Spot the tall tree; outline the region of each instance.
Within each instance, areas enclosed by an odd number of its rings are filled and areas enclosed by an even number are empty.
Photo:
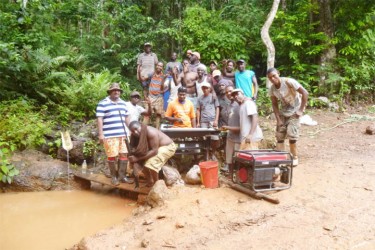
[[[267,19],[263,26],[261,30],[261,35],[263,42],[266,46],[268,54],[267,59],[267,68],[269,68],[274,67],[275,61],[275,47],[269,35],[269,29],[271,26],[276,15],[280,1],[281,0],[274,0],[273,3],[272,7],[267,17]],[[267,78],[267,85],[266,83],[267,88],[270,88],[271,84],[269,80]]]

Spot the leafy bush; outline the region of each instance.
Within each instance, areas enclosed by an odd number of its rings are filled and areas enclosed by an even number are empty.
[[[10,156],[10,151],[14,151],[14,147],[10,145],[7,143],[0,141],[0,182],[11,184],[13,180],[14,177],[19,174],[19,170],[15,168],[15,166],[11,164],[8,160],[9,154]],[[9,147],[10,149],[7,148]]]
[[[0,142],[7,142],[7,145],[12,145],[12,148],[17,149],[34,148],[44,143],[45,143],[45,135],[50,133],[54,124],[52,121],[47,120],[47,108],[44,106],[38,109],[34,105],[32,101],[23,99],[17,99],[17,100],[1,102],[0,105],[0,113],[2,114],[2,118],[0,121],[0,127],[2,128],[0,131]]]

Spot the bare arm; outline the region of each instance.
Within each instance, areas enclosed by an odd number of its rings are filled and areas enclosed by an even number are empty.
[[[197,107],[196,114],[196,118],[197,122],[196,126],[199,127],[200,127],[200,107]]]
[[[253,135],[257,127],[258,123],[258,115],[256,114],[249,116],[251,121],[251,128],[248,135],[245,140],[247,141],[245,142],[251,142],[252,140]]]
[[[99,141],[102,144],[104,141],[103,126],[103,117],[98,117],[97,120],[98,133]]]
[[[302,96],[300,108],[297,112],[297,115],[300,116],[302,115],[306,106],[308,98],[308,93],[306,89],[301,86],[301,87],[296,90],[302,95]]]
[[[283,125],[282,124],[282,120],[281,122],[279,107],[277,98],[275,96],[271,96],[272,107],[275,115],[275,117],[277,121],[277,126]]]
[[[149,108],[140,114],[147,116],[151,116],[151,112],[152,110],[151,106],[151,102],[149,98],[150,97],[145,97],[145,102],[147,103],[148,107]]]
[[[255,76],[255,74],[252,79],[254,91],[254,93],[253,97],[256,98],[257,98],[258,94],[258,85],[257,80]]]
[[[191,123],[193,128],[196,128],[196,119],[195,118],[191,118]]]
[[[216,107],[215,120],[213,124],[213,127],[218,127],[219,113],[220,112],[219,107]]]

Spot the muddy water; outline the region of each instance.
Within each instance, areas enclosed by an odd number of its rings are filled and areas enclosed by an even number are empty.
[[[126,218],[130,217],[132,211],[135,207],[135,201],[126,199],[117,194],[111,193],[101,190],[87,191],[63,191],[16,193],[0,194],[0,249],[5,250],[22,250],[26,249],[31,250],[36,249],[40,250],[47,249],[64,249],[72,246],[85,236],[92,235],[98,231],[119,223]]]

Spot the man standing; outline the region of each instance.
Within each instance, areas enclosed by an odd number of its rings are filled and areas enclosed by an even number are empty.
[[[302,116],[308,100],[308,92],[301,84],[294,79],[279,76],[278,70],[274,68],[267,69],[267,78],[271,81],[272,85],[269,91],[273,109],[277,123],[276,131],[277,147],[275,149],[285,151],[285,146],[284,142],[287,136],[289,139],[290,152],[293,156],[293,166],[298,166],[298,159],[296,143],[299,137],[300,122],[298,118]],[[281,109],[279,109],[278,99],[281,104]]]
[[[166,77],[166,79],[164,83],[164,95],[163,93],[164,101],[164,110],[166,110],[169,103],[176,98],[177,98],[177,90],[180,85],[174,80],[182,70],[182,65],[180,62],[176,61],[177,57],[177,55],[174,51],[171,56],[171,60],[167,63],[165,71]],[[176,74],[176,77],[174,77],[174,74]]]
[[[239,105],[234,99],[232,95],[233,86],[226,86],[226,96],[230,101],[229,105],[223,108],[224,113],[227,117],[228,124],[223,126],[224,129],[228,130],[225,150],[226,166],[221,170],[225,171],[229,171],[229,176],[233,176],[233,155],[235,151],[240,149],[241,138],[240,133],[240,122]],[[226,167],[229,166],[229,170],[228,167]]]
[[[118,83],[113,83],[107,91],[109,96],[98,103],[96,113],[99,138],[99,142],[104,145],[111,176],[111,181],[113,185],[119,185],[119,181],[127,183],[134,183],[128,179],[126,176],[126,170],[128,162],[127,156],[128,150],[125,141],[126,132],[124,129],[125,125],[124,122],[129,123],[129,117],[125,102],[119,97],[122,91]],[[118,169],[116,162],[116,157],[118,157]]]
[[[215,94],[211,93],[211,84],[207,83],[202,83],[201,87],[203,91],[203,95],[198,98],[197,113],[197,127],[206,128],[218,128],[219,110],[219,103],[217,98]],[[220,144],[219,137],[218,135],[210,135],[211,154],[211,158],[214,159],[215,153],[218,148]]]
[[[241,89],[235,89],[232,91],[232,95],[240,106],[239,115],[240,113],[240,136],[241,142],[240,149],[248,150],[253,149],[258,149],[258,145],[259,141],[263,139],[263,134],[258,124],[258,119],[257,108],[255,102],[251,99],[246,97]]]
[[[146,104],[147,102],[148,108],[147,110],[138,104],[140,101],[141,96],[139,92],[135,91],[133,91],[130,95],[130,101],[126,102],[126,107],[128,111],[130,117],[130,121],[128,122],[135,121],[139,121],[141,115],[150,116],[151,114],[151,103],[148,97],[145,100]]]
[[[145,175],[147,179],[147,186],[151,187],[158,179],[158,174],[161,169],[164,165],[175,153],[177,146],[167,135],[151,126],[147,126],[136,121],[134,121],[129,124],[129,128],[131,132],[132,136],[131,141],[135,148],[132,155],[129,157],[129,161],[134,164],[136,175],[138,178],[138,170],[142,170],[144,165]]]
[[[195,128],[196,126],[194,107],[191,101],[186,99],[187,88],[183,87],[179,87],[178,92],[178,98],[170,103],[165,114],[165,119],[170,122],[173,122],[173,126],[176,127],[187,128],[191,128],[191,127]]]
[[[143,90],[144,97],[148,97],[148,82],[146,81],[142,81],[141,77],[145,78],[155,70],[155,66],[158,62],[158,58],[156,54],[152,52],[151,51],[152,45],[148,42],[147,41],[144,45],[144,52],[140,54],[139,55],[137,61],[137,80],[141,82]]]
[[[223,78],[229,80],[233,83],[235,82],[235,74],[234,67],[235,63],[234,61],[230,59],[228,60],[224,59],[222,63],[223,63],[222,71],[223,75]]]
[[[145,78],[140,75],[140,79],[144,82],[148,81],[149,83],[149,91],[148,89],[149,94],[148,96],[150,100],[151,104],[152,111],[156,114],[155,127],[160,130],[160,122],[162,117],[164,113],[163,104],[163,87],[165,79],[165,75],[163,73],[163,62],[158,62],[156,66],[155,72],[153,72],[146,77],[148,78]],[[147,126],[149,124],[150,116],[144,116],[144,122]]]
[[[238,88],[242,90],[246,97],[253,98],[254,101],[257,97],[258,89],[258,84],[254,72],[250,70],[246,70],[246,65],[245,60],[241,59],[237,61],[237,66],[238,70],[235,74],[235,84],[236,88]]]

